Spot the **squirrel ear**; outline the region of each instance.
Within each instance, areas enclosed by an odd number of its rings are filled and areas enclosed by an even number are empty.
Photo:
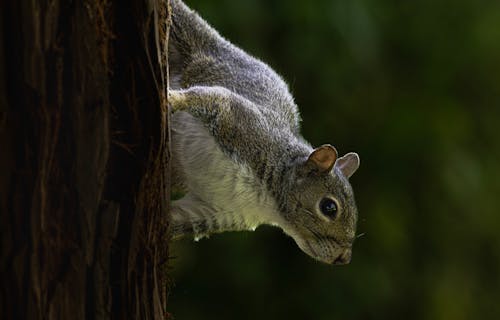
[[[337,160],[336,165],[344,175],[345,177],[350,178],[355,172],[359,167],[360,163],[360,159],[357,153],[351,152],[345,155]]]
[[[336,161],[338,156],[337,151],[333,146],[329,145],[323,145],[323,146],[316,148],[309,156],[307,161],[307,165],[310,165],[316,169],[320,173],[326,173],[331,171]]]

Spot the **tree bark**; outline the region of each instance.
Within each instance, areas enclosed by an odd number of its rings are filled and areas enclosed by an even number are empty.
[[[170,11],[166,0],[92,0],[72,1],[50,0],[3,0],[0,5],[0,280],[0,319],[166,319],[167,275],[165,267],[168,255],[169,142],[167,96],[168,81],[167,50]]]

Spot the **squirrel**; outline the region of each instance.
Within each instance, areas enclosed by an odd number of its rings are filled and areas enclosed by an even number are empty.
[[[169,44],[169,103],[173,111],[171,119],[172,175],[172,189],[184,192],[185,196],[171,203],[171,235],[174,240],[190,234],[196,239],[226,231],[253,230],[263,224],[277,226],[294,239],[299,248],[314,259],[330,264],[346,264],[350,262],[357,221],[357,211],[352,188],[348,180],[359,167],[359,155],[351,152],[340,158],[334,146],[327,144],[314,148],[299,134],[300,120],[298,108],[286,84],[279,75],[264,63],[248,54],[225,39],[196,13],[179,0],[171,0],[172,16]]]

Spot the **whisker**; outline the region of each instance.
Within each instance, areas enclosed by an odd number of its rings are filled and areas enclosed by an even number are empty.
[[[357,235],[356,234],[356,239],[357,239],[364,236],[366,233],[361,233]]]
[[[301,208],[301,210],[306,212],[308,214],[312,216],[315,216],[315,213],[305,208]]]

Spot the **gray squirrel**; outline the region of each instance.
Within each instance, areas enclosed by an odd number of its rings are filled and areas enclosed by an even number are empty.
[[[179,190],[185,193],[184,197],[171,203],[171,233],[174,240],[190,234],[196,239],[223,231],[253,230],[261,224],[277,226],[294,239],[300,249],[313,258],[329,264],[345,264],[350,262],[357,221],[357,212],[352,189],[348,180],[359,167],[359,156],[355,153],[349,153],[339,158],[336,149],[329,144],[314,148],[299,135],[300,116],[296,105],[284,81],[270,67],[241,50],[223,38],[199,16],[179,0],[171,0],[172,20],[169,43],[169,77],[170,85],[168,101],[172,108],[172,162],[173,190]]]

